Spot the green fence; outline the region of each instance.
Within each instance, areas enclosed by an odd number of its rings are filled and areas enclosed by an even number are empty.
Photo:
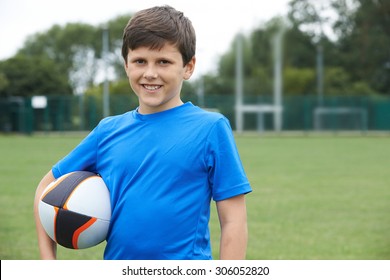
[[[367,130],[384,131],[390,131],[390,98],[380,97],[325,97],[321,105],[318,104],[316,96],[289,96],[283,98],[282,123],[282,129],[286,131],[335,130],[354,130],[363,131]],[[102,99],[89,96],[48,96],[40,99],[46,102],[35,102],[34,98],[13,97],[0,99],[0,132],[6,132],[32,133],[36,131],[80,131],[91,130],[102,118]],[[228,118],[235,130],[235,95],[206,95],[202,100],[203,107],[221,112]],[[244,118],[244,130],[263,130],[268,131],[273,130],[274,115],[270,113],[265,114],[253,113],[245,113]],[[111,95],[110,100],[110,115],[120,114],[137,107],[137,101],[134,95]],[[272,105],[272,96],[246,96],[243,104],[260,105]],[[196,106],[199,100],[195,95],[191,100]]]

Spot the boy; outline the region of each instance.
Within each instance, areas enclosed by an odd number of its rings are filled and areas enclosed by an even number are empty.
[[[207,112],[189,103],[183,103],[180,96],[182,82],[190,78],[195,68],[195,33],[191,23],[182,13],[166,5],[143,10],[135,14],[124,30],[122,52],[125,70],[131,86],[139,100],[139,108],[121,115],[105,118],[98,125],[77,147],[55,165],[42,180],[37,188],[35,199],[35,215],[41,259],[56,259],[56,245],[45,233],[40,223],[37,212],[37,201],[46,186],[61,175],[78,170],[92,171],[101,175],[109,189],[112,206],[112,217],[103,259],[212,259],[208,225],[211,198],[216,201],[221,230],[220,259],[245,259],[247,235],[246,208],[244,194],[251,191],[237,151],[228,121],[220,114]]]

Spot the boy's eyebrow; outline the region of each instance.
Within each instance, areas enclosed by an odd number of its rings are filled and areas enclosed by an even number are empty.
[[[144,60],[146,59],[141,56],[137,55],[138,56],[128,56],[128,60],[131,61]]]
[[[154,55],[152,56],[157,59],[161,59],[170,60],[169,54],[162,54],[158,53],[160,54]],[[129,53],[129,57],[131,57],[131,59],[138,58],[144,58],[148,56],[147,54],[139,54]]]

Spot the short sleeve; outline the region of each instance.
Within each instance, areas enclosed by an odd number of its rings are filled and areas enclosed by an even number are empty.
[[[59,161],[52,167],[52,171],[55,178],[59,177],[70,172],[77,171],[88,171],[97,173],[96,169],[97,141],[97,128],[96,128],[86,136],[72,151]]]
[[[218,201],[230,198],[241,194],[245,194],[252,191],[241,161],[230,125],[228,121],[225,117],[221,117],[213,126],[208,136],[206,146],[206,161],[209,177],[209,183],[212,189],[213,200]]]

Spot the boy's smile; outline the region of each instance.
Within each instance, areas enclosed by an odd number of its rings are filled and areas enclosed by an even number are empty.
[[[142,114],[149,114],[158,112],[173,108],[182,104],[180,93],[183,81],[190,78],[194,70],[195,62],[195,58],[192,58],[190,62],[184,66],[181,54],[175,45],[166,43],[161,49],[152,49],[148,47],[140,47],[133,50],[129,50],[127,59],[125,65],[125,69],[131,86],[138,97],[139,101],[139,112]]]
[[[150,91],[154,91],[160,88],[162,87],[158,85],[152,86],[154,85],[149,85],[145,84],[144,87],[146,89]]]

